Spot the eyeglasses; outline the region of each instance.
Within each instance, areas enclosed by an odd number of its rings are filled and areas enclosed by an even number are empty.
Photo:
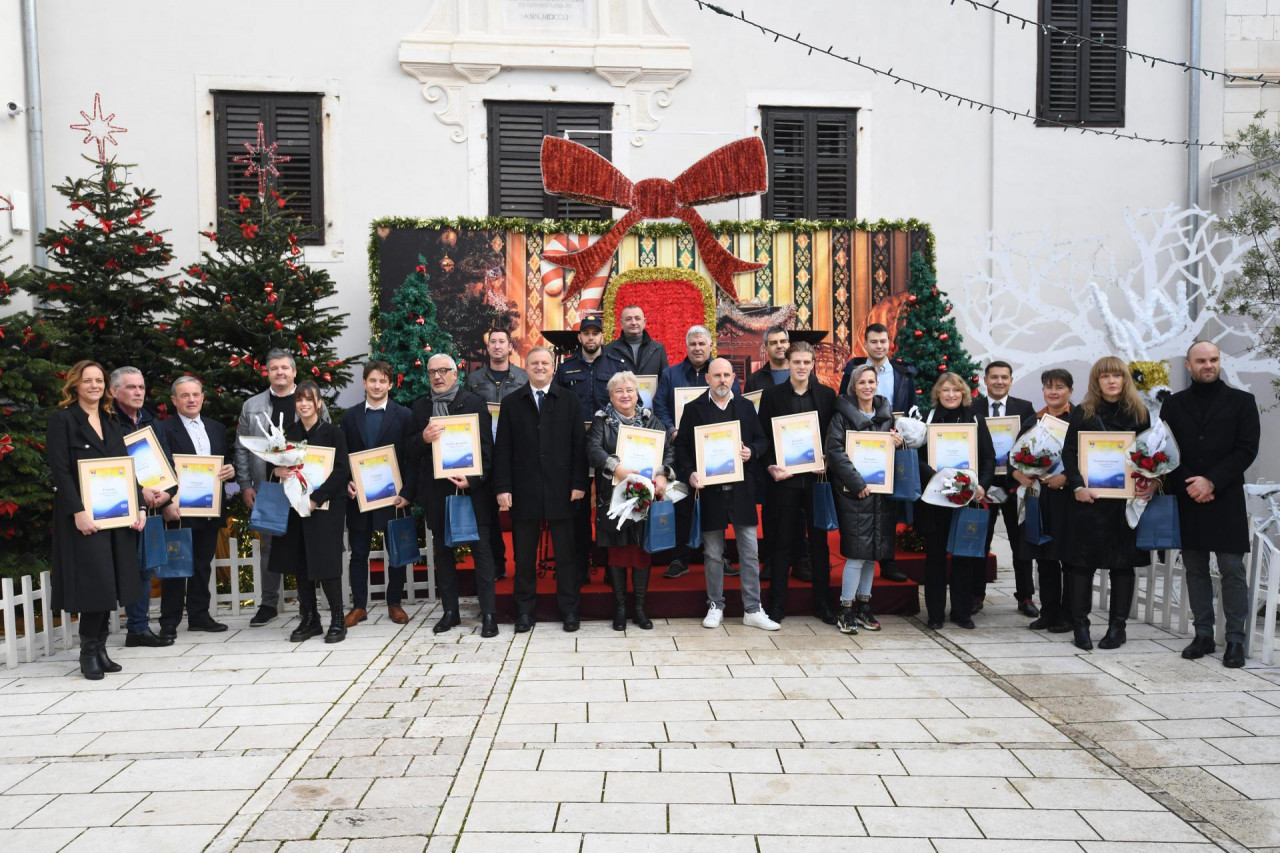
[[[427,369],[430,376],[440,376],[442,377],[454,371],[457,368],[450,367],[446,368]]]

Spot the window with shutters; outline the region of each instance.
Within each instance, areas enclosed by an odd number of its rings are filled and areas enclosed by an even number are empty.
[[[1126,43],[1127,0],[1040,0],[1040,23],[1053,29],[1043,29],[1040,35],[1037,94],[1037,124],[1065,123],[1086,126],[1124,126],[1126,53],[1116,48]]]
[[[265,144],[277,143],[276,154],[289,157],[289,161],[274,163],[278,176],[267,173],[267,189],[276,191],[286,198],[286,210],[300,217],[307,227],[306,233],[298,235],[300,243],[319,245],[325,242],[322,153],[322,94],[313,93],[214,92],[216,173],[220,229],[223,208],[235,208],[235,199],[242,194],[251,198],[258,194],[258,174],[246,175],[246,164],[233,162],[233,158],[247,154],[245,144],[256,145],[258,122],[262,123]]]
[[[566,130],[611,130],[611,104],[570,104],[486,101],[488,116],[489,180],[489,212],[491,216],[520,217],[532,219],[610,219],[612,208],[577,202],[547,194],[543,190],[540,161],[540,150],[543,137],[548,135],[563,136]],[[610,134],[572,133],[568,138],[593,150],[611,161],[611,138]]]
[[[789,221],[799,219],[855,219],[856,152],[857,110],[840,109],[811,109],[764,107],[762,125],[769,170],[769,186],[762,203],[763,218]]]

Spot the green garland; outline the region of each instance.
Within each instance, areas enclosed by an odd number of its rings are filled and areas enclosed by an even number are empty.
[[[402,216],[388,216],[372,220],[368,247],[369,283],[371,295],[370,324],[372,341],[379,336],[380,270],[380,229],[467,230],[493,230],[524,234],[604,234],[613,226],[614,220],[571,219],[567,220],[534,220],[504,217],[446,217],[426,218]],[[889,231],[925,231],[927,239],[927,260],[933,265],[936,255],[936,239],[930,224],[914,218],[891,220],[882,219],[871,221],[865,219],[807,220],[783,221],[759,219],[709,221],[707,226],[715,234],[745,234],[812,233],[825,230],[849,230],[873,233]],[[641,222],[627,233],[643,237],[677,236],[688,233],[689,227],[682,222]]]

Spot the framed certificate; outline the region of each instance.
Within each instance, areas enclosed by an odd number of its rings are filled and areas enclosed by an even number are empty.
[[[134,460],[134,471],[138,484],[144,488],[166,490],[178,484],[173,470],[167,460],[155,433],[149,425],[123,437],[128,454]]]
[[[895,446],[891,435],[885,433],[848,430],[846,434],[845,450],[853,467],[862,477],[870,493],[875,494],[892,494],[894,489],[895,459]]]
[[[776,463],[791,474],[811,473],[824,470],[825,462],[821,450],[821,440],[818,412],[806,412],[799,414],[772,418],[771,424]]]
[[[1017,437],[1021,424],[1021,420],[1018,416],[986,417],[986,424],[990,433],[995,453],[996,474],[1008,474],[1008,456]]]
[[[716,485],[744,481],[744,463],[740,457],[741,439],[740,424],[736,421],[712,424],[696,427],[694,431],[695,463],[699,479],[699,488]]]
[[[623,425],[619,428],[616,451],[620,465],[650,479],[662,470],[662,462],[666,437],[663,431]]]
[[[743,398],[751,402],[758,415],[759,412],[763,390],[756,390],[756,391],[744,393]]]
[[[135,522],[139,513],[137,488],[132,457],[125,456],[82,460],[78,462],[79,483],[82,506],[90,513],[92,521],[102,530],[131,526]]]
[[[402,487],[402,480],[396,452],[394,446],[388,445],[348,455],[360,512],[364,512],[392,506]]]
[[[937,471],[943,468],[951,468],[977,470],[977,427],[976,423],[958,424],[938,424],[930,423],[928,427],[927,452],[927,460],[930,467]]]
[[[479,476],[483,474],[478,414],[434,416],[429,423],[441,425],[445,431],[434,444],[432,455],[434,477],[439,480],[457,476]]]
[[[1129,463],[1127,448],[1134,442],[1136,435],[1131,431],[1080,431],[1079,436],[1079,468],[1085,486],[1091,489],[1098,498],[1132,498],[1135,494],[1135,482],[1129,475]]]
[[[1046,414],[1040,419],[1040,423],[1048,433],[1058,440],[1061,444],[1065,446],[1067,432],[1069,427],[1067,422],[1051,415]]]
[[[678,387],[673,390],[674,408],[674,425],[677,429],[680,423],[684,407],[690,402],[708,391],[707,387]]]
[[[640,399],[640,407],[653,411],[653,401],[657,386],[659,377],[656,375],[641,375],[636,377],[637,383],[636,389]]]
[[[336,452],[335,448],[320,446],[309,446],[306,451],[303,462],[302,472],[308,486],[308,494],[324,483],[332,473]],[[328,502],[317,507],[318,510],[326,510],[330,507]]]
[[[175,500],[181,516],[187,518],[217,518],[221,517],[222,482],[217,478],[223,463],[222,457],[179,454],[174,454],[174,465],[178,486],[178,490]]]
[[[499,421],[500,407],[500,403],[488,403],[487,407],[491,420],[492,439],[496,442]]]

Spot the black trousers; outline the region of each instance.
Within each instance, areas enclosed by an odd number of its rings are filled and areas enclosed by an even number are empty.
[[[340,578],[335,577],[322,580],[318,582],[323,590],[331,613],[334,619],[341,618],[343,610],[343,603],[341,599],[341,589]],[[309,608],[317,610],[316,581],[299,578],[298,587],[298,598],[303,609]]]
[[[994,535],[997,516],[1003,517],[1007,537],[1012,546],[1015,577],[1015,595],[1019,602],[1032,600],[1035,592],[1032,559],[1018,559],[1019,527],[1017,517],[1017,498],[1011,495],[1004,503],[991,508],[985,550],[990,551]],[[972,592],[974,597],[981,598],[985,596],[986,586],[986,573],[984,565],[984,570],[974,573]]]
[[[541,520],[513,519],[513,546],[515,557],[514,597],[518,614],[533,616],[536,607],[537,553],[541,530]],[[557,561],[556,579],[558,608],[562,616],[577,614],[579,606],[579,588],[576,572],[576,556],[574,536],[574,518],[546,520]]]
[[[584,498],[573,502],[574,520],[574,537],[576,549],[575,566],[579,583],[587,583],[590,578],[590,559],[594,544],[592,529],[592,515],[595,505],[590,486]]]
[[[499,515],[499,509],[495,495],[491,498],[490,511],[490,516],[493,520],[489,527],[489,537],[490,549],[496,578],[498,574],[504,574],[507,560],[506,547]]]
[[[830,564],[827,531],[810,528],[810,520],[815,518],[812,486],[808,484],[795,487],[774,483],[767,487],[766,505],[774,507],[772,518],[774,529],[768,532],[768,546],[771,554],[769,604],[767,611],[774,616],[786,614],[789,571],[796,544],[807,534],[809,539],[812,574],[812,605],[815,611],[822,605],[829,604]]]
[[[676,545],[673,560],[680,560],[688,564],[691,550],[688,544],[692,525],[693,500],[685,499],[675,504]]]
[[[192,537],[194,570],[191,578],[161,579],[161,603],[159,623],[162,628],[177,628],[182,618],[184,604],[189,622],[194,618],[209,616],[211,600],[209,588],[212,561],[215,553],[219,529],[210,525],[191,529]]]
[[[1040,590],[1041,612],[1045,619],[1070,618],[1069,600],[1064,593],[1064,566],[1060,561],[1050,560],[1036,560]]]
[[[979,558],[951,557],[946,550],[952,510],[917,503],[916,508],[917,522],[922,515],[927,517],[927,523],[923,525],[925,545],[925,596],[928,622],[944,622],[947,600],[947,588],[950,587],[951,619],[961,623],[972,616],[972,578],[975,573],[985,572],[985,561]],[[948,561],[950,565],[948,584]]]
[[[348,570],[353,608],[367,609],[369,598],[369,558],[373,529],[371,514],[362,513],[357,516],[348,516],[348,540],[350,555]],[[406,566],[390,566],[384,562],[384,571],[386,579],[386,604],[399,605],[403,599],[407,575]]]
[[[82,641],[87,640],[96,641],[105,629],[109,631],[112,613],[105,611],[96,611],[92,612],[83,612],[79,613],[78,630],[79,637]]]
[[[456,612],[459,608],[459,591],[455,552],[453,548],[445,545],[444,519],[442,515],[439,526],[431,526],[435,567],[435,580],[438,594],[444,610]],[[496,605],[494,564],[490,547],[490,525],[478,524],[478,541],[469,543],[475,567],[475,580],[480,608],[483,614],[496,614]]]

